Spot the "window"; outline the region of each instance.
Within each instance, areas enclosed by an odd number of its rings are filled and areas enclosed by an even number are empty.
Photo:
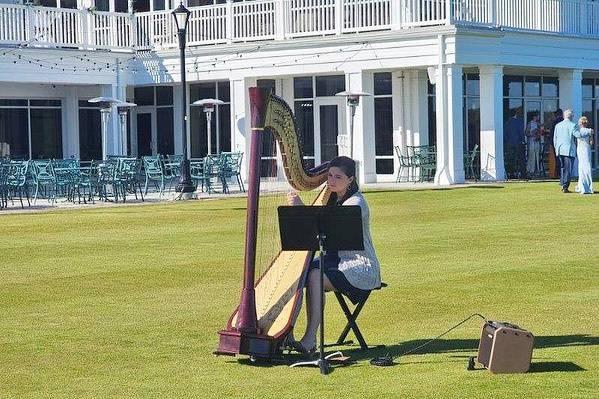
[[[79,156],[81,160],[98,160],[102,159],[101,130],[101,113],[98,107],[85,101],[79,101]]]
[[[538,113],[541,123],[547,123],[550,121],[558,107],[558,100],[559,88],[557,77],[545,76],[504,76],[504,122],[513,116],[516,111],[524,126],[525,125],[527,117],[531,117],[533,113]]]
[[[314,106],[312,100],[296,100],[294,103],[294,113],[297,125],[296,127],[298,131],[300,145],[303,150],[304,160],[311,160],[311,162],[305,163],[314,166]]]
[[[294,99],[309,98],[313,98],[314,94],[313,93],[313,81],[312,77],[295,77],[294,80]]]
[[[430,83],[430,80],[428,83],[428,134],[429,142],[428,140],[429,145],[436,145],[436,105],[435,86]]]
[[[480,78],[478,74],[467,73],[463,74],[464,84],[463,122],[464,126],[464,132],[463,147],[464,151],[473,150],[476,145],[480,146]]]
[[[541,77],[538,76],[530,77],[527,76],[525,79],[525,96],[528,97],[540,97],[541,95]]]
[[[215,154],[219,152],[226,152],[231,151],[230,98],[230,85],[228,81],[223,81],[219,82],[209,82],[195,83],[190,85],[190,102],[192,103],[201,99],[219,99],[226,103],[221,105],[216,105],[215,109],[211,115],[210,134],[211,132],[211,144],[210,153]],[[208,155],[207,120],[207,116],[202,106],[192,106],[190,109],[190,148],[192,158],[199,158]]]
[[[374,95],[392,95],[392,77],[391,73],[374,73]]]
[[[392,77],[391,73],[374,73],[374,85],[375,139],[375,147],[376,169],[376,174],[394,174],[393,146],[393,118],[392,95]]]
[[[174,154],[174,119],[173,96],[173,86],[149,86],[147,87],[138,87],[134,88],[134,101],[138,107],[154,107],[156,114],[156,152],[163,155]],[[143,135],[140,136],[141,126],[138,130],[138,155],[142,153],[149,153],[149,141],[154,139],[149,139]],[[146,146],[145,149],[140,152],[140,146]]]
[[[2,151],[12,158],[29,159],[54,158],[59,159],[63,157],[62,144],[62,104],[60,100],[37,100],[15,99],[0,100],[0,142],[2,146]]]
[[[0,108],[0,150],[3,156],[5,155],[15,159],[29,159],[29,117],[27,108]]]
[[[523,85],[523,76],[512,76],[506,75],[503,80],[504,84],[503,93],[505,97],[521,97],[523,93],[522,85]]]
[[[139,106],[150,106],[154,105],[154,87],[150,86],[151,87],[138,87],[134,88],[134,102]]]
[[[338,93],[345,91],[345,75],[335,75],[333,76],[316,76],[316,96],[333,96]]]
[[[171,86],[160,86],[156,87],[156,105],[160,106],[167,105],[173,105],[173,87]]]

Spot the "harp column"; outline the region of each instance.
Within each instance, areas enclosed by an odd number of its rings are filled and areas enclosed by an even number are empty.
[[[374,124],[374,98],[370,96],[361,97],[359,104],[356,109],[353,121],[353,158],[359,163],[358,179],[359,183],[367,183],[376,181],[375,145]],[[356,71],[346,71],[345,75],[346,81],[346,91],[373,93],[374,87],[373,74],[361,70]],[[352,115],[347,111],[346,127],[349,133]]]

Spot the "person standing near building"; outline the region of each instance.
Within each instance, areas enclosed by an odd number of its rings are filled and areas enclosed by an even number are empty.
[[[527,139],[527,174],[529,177],[536,176],[540,171],[539,165],[540,163],[540,129],[539,116],[535,113],[528,123],[525,132]]]
[[[579,131],[578,125],[571,121],[573,113],[569,108],[563,114],[564,120],[555,126],[554,137],[554,143],[556,154],[560,163],[560,185],[564,193],[570,193],[569,188],[571,177],[573,163],[576,155],[576,149],[575,138]]]
[[[525,176],[524,149],[524,126],[523,122],[519,117],[519,112],[517,109],[512,115],[512,117],[505,122],[504,131],[504,142],[505,164],[505,168],[508,178],[520,178]]]
[[[559,123],[563,121],[563,111],[558,108],[555,112],[552,120],[549,127],[549,133],[546,138],[548,159],[549,178],[557,178],[559,174],[559,168],[558,161],[556,156],[554,143],[553,140],[555,130],[555,126]]]
[[[578,184],[576,188],[576,191],[582,194],[593,194],[593,185],[591,165],[591,148],[593,141],[593,130],[588,127],[588,119],[584,116],[578,120],[579,131],[573,133],[577,139],[578,174],[579,174]]]

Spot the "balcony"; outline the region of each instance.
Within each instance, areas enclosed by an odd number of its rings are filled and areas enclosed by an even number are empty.
[[[359,32],[408,29],[437,25],[481,26],[506,30],[554,33],[580,37],[599,37],[599,1],[587,0],[258,0],[192,8],[188,31],[188,45],[195,46],[257,41],[282,40],[314,36],[340,36]],[[34,47],[63,47],[90,50],[102,49],[120,51],[155,50],[174,48],[177,43],[174,24],[170,11],[164,11],[129,14],[0,4],[0,45],[16,45]]]

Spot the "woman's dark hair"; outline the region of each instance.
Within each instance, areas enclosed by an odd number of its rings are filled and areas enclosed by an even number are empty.
[[[354,194],[359,191],[356,176],[356,164],[354,160],[348,157],[344,156],[340,156],[331,160],[328,165],[329,170],[332,167],[336,167],[342,170],[345,175],[349,177],[354,177],[348,188],[344,196],[341,200],[338,200],[336,192],[331,194],[327,203],[328,206],[332,206],[337,204],[341,204],[350,197]]]

